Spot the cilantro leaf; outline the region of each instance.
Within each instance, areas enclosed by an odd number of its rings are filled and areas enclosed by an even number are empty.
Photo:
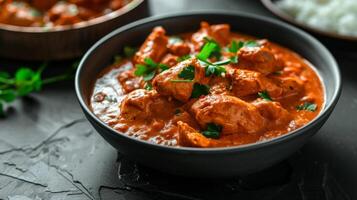
[[[13,76],[6,72],[0,72],[0,116],[4,116],[4,104],[13,102],[16,98],[28,95],[29,93],[41,90],[43,85],[52,83],[67,79],[73,76],[73,71],[77,68],[78,64],[73,64],[70,70],[63,74],[52,77],[46,79],[42,79],[42,73],[46,66],[44,63],[39,69],[35,71],[30,68],[23,67],[18,69]]]
[[[182,56],[178,58],[177,59],[178,62],[182,62],[183,61],[191,58],[191,55],[185,55],[183,56]]]
[[[225,74],[226,70],[223,66],[213,65],[209,65],[205,67],[205,76],[207,77],[212,75],[221,76],[224,72]]]
[[[16,92],[15,94],[14,90],[8,89],[6,90],[0,90],[0,99],[3,100],[3,101],[8,103],[14,101],[16,98]]]
[[[158,67],[162,70],[160,71],[164,71],[168,69],[170,69],[168,68],[170,67],[165,64],[160,63],[159,65],[158,63]]]
[[[309,102],[306,102],[304,103],[301,105],[299,105],[295,108],[298,110],[305,110],[313,112],[317,110],[317,105],[313,103]]]
[[[272,99],[267,91],[260,91],[262,92],[258,92],[258,95],[263,99],[267,101],[272,101]]]
[[[242,48],[244,46],[244,42],[240,41],[238,42],[234,40],[233,40],[228,48],[228,51],[232,53],[237,53],[241,47]]]
[[[21,96],[25,96],[33,91],[38,91],[41,89],[42,85],[41,75],[42,71],[38,71],[36,72],[28,68],[20,68],[15,74],[15,83],[17,90],[17,95]]]
[[[196,56],[199,60],[206,61],[211,55],[218,47],[218,45],[216,43],[212,42],[206,42],[199,54]]]
[[[151,83],[150,82],[146,82],[145,86],[144,87],[145,89],[150,91],[151,89],[152,91],[153,87]]]
[[[144,81],[148,81],[154,78],[154,77],[156,73],[155,71],[152,71],[148,73],[143,75],[143,79]]]
[[[134,72],[135,75],[138,76],[143,76],[147,71],[148,70],[146,66],[141,64],[137,64],[136,66],[136,70]]]
[[[220,137],[220,133],[221,133],[223,127],[219,125],[217,125],[213,123],[209,123],[208,125],[207,123],[207,128],[204,132],[203,130],[202,133],[205,137],[210,138],[218,139]]]
[[[186,80],[193,80],[195,76],[195,70],[194,66],[190,65],[184,68],[183,69],[178,75],[178,77],[183,79]]]
[[[144,81],[148,81],[154,78],[158,69],[160,70],[158,71],[164,71],[170,68],[166,65],[161,63],[157,63],[155,62],[150,58],[145,58],[144,60],[144,64],[138,64],[136,65],[136,69],[133,73],[137,76],[143,76],[143,79]]]
[[[209,88],[210,90],[209,86],[197,83],[195,83],[193,87],[193,90],[191,94],[191,98],[197,98],[203,95],[205,95],[209,94]]]
[[[237,55],[230,57],[230,62],[236,64],[238,63],[238,59],[239,60]]]

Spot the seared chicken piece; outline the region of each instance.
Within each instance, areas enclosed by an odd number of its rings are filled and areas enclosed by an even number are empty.
[[[164,64],[170,67],[171,67],[177,64],[178,62],[178,56],[172,55],[173,54],[169,54],[165,55],[162,59],[160,63]]]
[[[200,133],[196,130],[185,123],[181,121],[177,122],[177,123],[179,130],[179,140],[178,142],[180,146],[197,147],[209,147],[212,141],[211,139],[207,138]]]
[[[144,85],[145,84],[141,77],[135,76],[134,71],[135,73],[135,69],[131,69],[123,72],[119,74],[117,78],[126,94],[136,89],[142,88]]]
[[[187,60],[179,63],[175,66],[159,74],[154,78],[153,83],[153,87],[162,95],[167,96],[171,96],[180,101],[186,102],[190,99],[194,84],[195,83],[205,84],[209,81],[207,77],[205,77],[205,72],[204,68],[200,66],[199,62],[194,58]],[[177,80],[185,80],[179,77],[179,75],[185,68],[190,66],[194,66],[194,79],[191,81],[181,82],[177,82]]]
[[[243,47],[239,50],[237,54],[239,59],[238,66],[238,68],[244,69],[248,69],[252,70],[257,71],[265,75],[281,70],[283,67],[283,63],[279,60],[275,58],[274,54],[270,48],[267,42],[263,40],[258,42],[259,46],[253,47]]]
[[[196,50],[200,50],[203,45],[204,45],[205,41],[205,37],[211,38],[218,42],[221,46],[224,46],[228,44],[230,40],[230,27],[228,24],[224,24],[210,25],[206,22],[201,22],[201,27],[199,31],[193,34],[191,39],[194,46]]]
[[[233,94],[238,97],[243,97],[249,95],[256,94],[259,92],[263,91],[267,91],[272,98],[276,98],[280,97],[283,93],[283,89],[274,83],[273,81],[266,77],[262,74],[258,72],[247,70],[237,69],[233,69],[235,70],[231,70],[229,74],[229,78],[231,78],[232,82],[232,86],[231,90],[232,94]]]
[[[285,77],[279,79],[280,83],[280,85],[283,89],[283,97],[289,97],[299,95],[303,92],[304,88],[303,86],[303,82],[299,79],[296,77]]]
[[[290,113],[285,109],[282,106],[279,102],[268,101],[260,99],[258,99],[252,103],[259,111],[262,116],[270,121],[268,124],[271,125],[285,125],[288,123],[293,119]]]
[[[260,114],[259,110],[253,105],[242,100],[236,97],[225,95],[209,95],[204,97],[197,100],[191,107],[191,111],[199,124],[202,128],[206,128],[206,124],[212,123],[223,126],[222,134],[248,133],[252,134],[257,133],[263,130],[265,126],[265,121],[264,117]]]
[[[166,100],[168,99],[161,96],[154,90],[149,91],[142,89],[137,89],[130,93],[126,95],[126,96],[122,101],[120,107],[120,117],[121,117],[127,120],[148,120],[160,118],[161,119],[166,119],[172,117],[174,113],[176,106],[174,102]]]
[[[165,30],[161,27],[155,27],[152,32],[147,38],[139,50],[135,55],[133,59],[134,63],[138,63],[143,64],[145,58],[151,58],[154,62],[159,62],[166,53],[167,51],[168,38],[165,34]]]
[[[170,44],[169,42],[168,46],[169,52],[173,54],[178,56],[182,56],[190,54],[191,50],[189,45],[187,43],[181,42],[177,42],[175,43]]]

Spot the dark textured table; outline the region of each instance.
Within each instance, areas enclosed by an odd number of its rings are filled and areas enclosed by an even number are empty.
[[[75,200],[80,199],[103,199],[107,200],[124,199],[260,199],[357,199],[357,77],[357,52],[343,52],[331,49],[341,68],[344,86],[341,98],[331,117],[321,130],[298,152],[290,158],[265,172],[245,177],[233,177],[229,180],[199,180],[163,175],[132,163],[122,156],[99,136],[85,119],[78,105],[72,83],[70,82],[47,87],[41,92],[15,102],[7,112],[8,117],[0,120],[0,199],[18,200],[23,199]],[[263,8],[259,1],[239,0],[153,0],[149,2],[152,15],[191,10],[220,9],[249,12],[271,17],[270,13]],[[7,69],[24,64],[24,62],[0,59],[0,67]],[[49,71],[58,71],[58,68]]]

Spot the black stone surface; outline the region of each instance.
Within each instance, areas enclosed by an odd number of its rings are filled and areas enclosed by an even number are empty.
[[[35,200],[44,199],[54,200],[101,199],[105,200],[122,199],[130,200],[145,199],[249,199],[336,200],[357,199],[357,77],[357,52],[342,52],[331,49],[341,68],[344,84],[341,98],[333,114],[321,130],[300,151],[285,161],[263,172],[243,177],[233,177],[229,180],[201,180],[171,176],[139,166],[127,160],[101,138],[93,129],[85,119],[76,100],[72,82],[63,83],[47,87],[41,92],[15,102],[7,111],[8,117],[0,120],[0,199],[19,200]],[[191,10],[214,9],[223,9],[250,12],[266,16],[273,17],[258,1],[238,0],[150,0],[150,8],[153,15]],[[39,63],[24,63],[20,61],[11,61],[0,58],[0,69],[12,69],[17,66],[27,65],[35,66]],[[64,70],[69,62],[51,63],[52,68],[45,73],[52,74]]]

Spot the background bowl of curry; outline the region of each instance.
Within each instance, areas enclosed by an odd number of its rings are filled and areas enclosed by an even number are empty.
[[[316,133],[325,122],[333,110],[338,100],[341,89],[341,81],[339,69],[333,57],[321,43],[306,33],[283,22],[264,18],[249,14],[214,11],[210,12],[194,12],[183,14],[176,14],[165,16],[149,18],[135,22],[118,29],[106,36],[94,45],[84,56],[77,71],[75,82],[76,92],[81,106],[87,118],[97,131],[114,147],[129,158],[149,167],[169,173],[187,176],[210,177],[226,177],[251,173],[264,169],[286,158],[300,148],[310,137]],[[315,66],[323,82],[325,93],[325,106],[317,117],[306,125],[296,130],[270,140],[235,147],[215,148],[204,148],[172,147],[160,145],[137,139],[119,133],[107,125],[91,112],[89,102],[94,82],[99,73],[110,64],[114,55],[120,53],[124,46],[139,46],[155,26],[163,26],[170,35],[197,30],[201,21],[206,21],[213,24],[220,23],[227,23],[231,25],[232,31],[237,31],[255,36],[259,38],[266,38],[293,50],[301,55]]]
[[[116,28],[140,18],[146,17],[148,13],[148,2],[145,0],[132,0],[130,3],[119,9],[105,15],[96,18],[71,25],[57,26],[51,28],[37,27],[24,27],[4,24],[0,24],[0,57],[13,59],[32,60],[59,60],[68,59],[81,56],[99,39]]]

